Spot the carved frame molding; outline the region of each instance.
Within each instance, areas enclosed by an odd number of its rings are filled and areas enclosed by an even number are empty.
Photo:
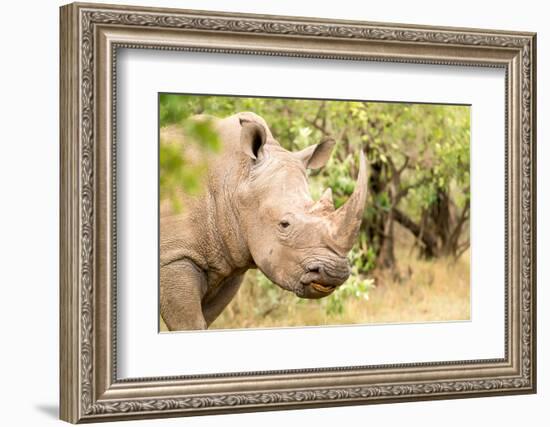
[[[476,396],[504,393],[532,393],[536,390],[535,290],[536,204],[535,161],[535,72],[536,34],[468,29],[427,27],[346,21],[87,4],[73,4],[61,7],[61,36],[60,133],[61,137],[60,344],[61,419],[73,422],[202,414]],[[506,227],[506,338],[504,359],[280,371],[184,377],[118,380],[116,376],[116,186],[116,53],[119,48],[169,49],[233,54],[274,55],[338,59],[498,67],[506,68]]]

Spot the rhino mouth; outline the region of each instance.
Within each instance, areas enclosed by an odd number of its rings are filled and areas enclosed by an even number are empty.
[[[302,286],[298,290],[297,294],[302,297],[315,299],[327,296],[333,293],[349,276],[349,269],[346,260],[345,265],[346,266],[339,269],[329,268],[329,265],[320,265],[316,263],[311,264],[306,267],[306,273],[302,276],[300,281]]]
[[[324,285],[320,283],[315,282],[311,282],[310,284],[311,288],[312,288],[318,292],[325,294],[329,294],[333,292],[336,288],[336,286],[334,285]]]

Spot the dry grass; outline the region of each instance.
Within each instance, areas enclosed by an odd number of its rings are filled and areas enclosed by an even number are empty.
[[[455,263],[449,260],[443,259],[430,262],[424,260],[408,259],[401,268],[401,275],[406,277],[399,281],[394,280],[389,273],[385,272],[379,274],[376,280],[377,286],[371,293],[368,301],[362,304],[351,301],[349,310],[356,312],[358,316],[363,318],[363,323],[420,322],[435,321],[470,320],[470,264],[468,251]]]
[[[413,259],[401,260],[401,279],[396,281],[391,272],[377,272],[376,277],[376,287],[370,291],[368,300],[363,299],[349,298],[344,302],[343,314],[327,314],[326,305],[322,300],[316,301],[302,300],[285,291],[276,289],[280,296],[274,308],[263,312],[257,306],[253,280],[246,280],[235,299],[214,323],[210,329],[328,325],[368,323],[417,322],[469,320],[470,316],[469,256],[465,254],[457,263],[447,260],[428,261]]]
[[[456,262],[444,259],[439,259],[434,261],[420,260],[413,256],[409,256],[405,250],[397,252],[401,278],[397,281],[390,271],[375,272],[376,287],[370,290],[368,299],[349,298],[345,300],[343,314],[327,314],[327,301],[321,300],[312,301],[300,299],[291,294],[274,286],[268,289],[268,294],[256,283],[254,274],[249,273],[236,297],[217,320],[211,325],[210,329],[279,327],[379,323],[397,323],[470,320],[470,272],[469,251]],[[161,320],[161,330],[167,329]]]

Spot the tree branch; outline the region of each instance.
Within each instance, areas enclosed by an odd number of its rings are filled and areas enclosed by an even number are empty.
[[[435,252],[437,245],[437,239],[430,233],[425,230],[423,230],[421,226],[416,223],[406,214],[397,208],[392,209],[394,219],[413,234],[417,239],[421,241],[424,246],[432,252]]]
[[[405,158],[403,165],[397,170],[397,173],[400,175],[405,170],[408,165],[410,158],[408,155],[404,154],[403,155]]]
[[[453,230],[451,234],[451,242],[456,246],[458,251],[458,242],[463,226],[467,220],[469,220],[470,214],[469,216],[470,210],[470,202],[468,201],[465,205]]]
[[[422,185],[428,182],[430,180],[429,179],[425,177],[425,178],[421,179],[418,181],[403,188],[397,193],[396,200],[399,201],[403,198],[407,196],[409,191]]]
[[[332,135],[329,131],[325,129],[325,127],[318,124],[316,120],[312,120],[306,119],[306,122],[314,127],[320,131],[324,136],[328,137],[332,137]]]
[[[470,241],[468,238],[467,240],[460,244],[458,246],[457,252],[455,256],[455,260],[458,260],[462,255],[470,246]]]

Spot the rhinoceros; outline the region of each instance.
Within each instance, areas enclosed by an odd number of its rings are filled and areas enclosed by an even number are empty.
[[[286,151],[274,138],[265,120],[252,112],[242,112],[222,119],[210,118],[222,144],[220,152],[211,158],[203,191],[196,196],[183,196],[183,211],[179,214],[160,217],[160,313],[169,330],[207,329],[236,295],[247,269],[258,268],[276,285],[303,298],[320,298],[328,296],[350,276],[350,268],[347,255],[357,238],[367,194],[367,169],[364,154],[360,151],[358,179],[354,192],[343,206],[335,210],[330,187],[317,202],[313,200],[309,191],[306,169],[319,169],[327,163],[335,142],[330,138],[297,152]],[[179,139],[185,145],[183,132],[169,127],[161,129],[161,138]]]

